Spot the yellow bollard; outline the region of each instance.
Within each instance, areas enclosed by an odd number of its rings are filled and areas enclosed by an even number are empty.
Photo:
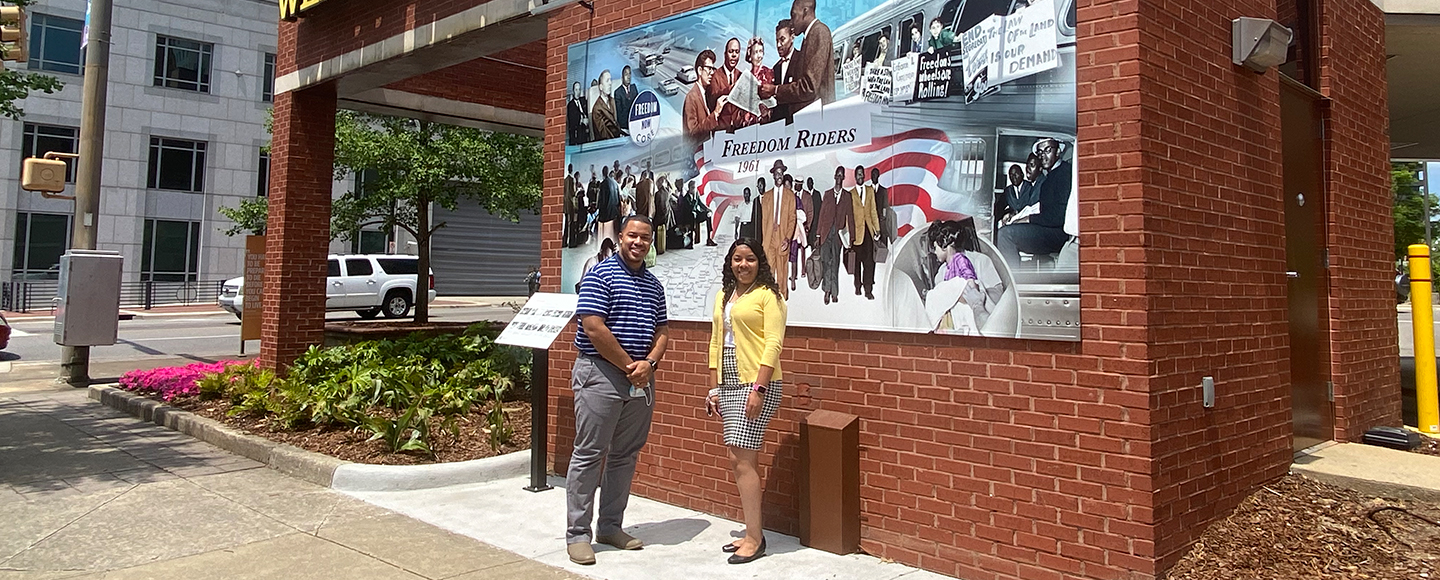
[[[1416,393],[1418,412],[1418,426],[1421,431],[1432,434],[1440,433],[1440,397],[1437,393],[1433,311],[1431,297],[1432,289],[1429,248],[1422,243],[1408,246],[1412,311],[1412,328],[1414,335],[1414,355],[1416,378]]]

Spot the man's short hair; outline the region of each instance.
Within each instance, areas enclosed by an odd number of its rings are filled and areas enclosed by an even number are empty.
[[[779,21],[776,26],[776,31],[783,29],[791,30],[793,35],[793,27],[791,19],[787,18]]]
[[[618,231],[622,232],[625,231],[629,224],[633,222],[640,222],[647,226],[653,234],[654,230],[654,225],[652,221],[649,217],[642,214],[633,214],[622,219],[620,226]]]
[[[942,18],[936,17],[932,19],[931,24],[941,24],[943,29],[943,23],[941,19]]]
[[[703,66],[704,61],[708,60],[714,63],[716,56],[713,50],[707,48],[698,54],[695,61],[694,66],[697,71]]]
[[[630,65],[623,66],[622,73],[627,72],[631,72],[631,70],[632,70]]]

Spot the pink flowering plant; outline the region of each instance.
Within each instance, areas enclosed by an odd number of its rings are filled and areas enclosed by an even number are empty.
[[[199,395],[198,381],[206,376],[222,373],[232,366],[253,366],[253,361],[243,361],[229,360],[212,363],[195,363],[183,366],[129,371],[120,377],[119,384],[120,388],[138,393],[158,396],[161,400],[170,401],[178,397]]]

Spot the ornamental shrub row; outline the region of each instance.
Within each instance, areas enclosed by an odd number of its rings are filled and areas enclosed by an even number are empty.
[[[523,390],[530,380],[530,351],[493,343],[497,332],[485,324],[476,324],[459,335],[424,336],[416,333],[398,340],[378,340],[325,348],[313,346],[293,363],[286,378],[277,378],[273,372],[259,368],[252,362],[227,361],[128,373],[120,382],[123,389],[158,395],[167,402],[177,396],[198,395],[204,398],[227,398],[231,404],[230,414],[268,415],[283,427],[295,429],[316,426],[340,427],[366,431],[393,451],[431,452],[431,418],[440,418],[439,427],[458,433],[455,422],[477,405],[485,406],[491,446],[497,450],[510,438],[501,404],[507,395]]]

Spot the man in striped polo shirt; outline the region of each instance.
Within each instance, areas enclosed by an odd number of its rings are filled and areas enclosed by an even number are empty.
[[[646,216],[634,215],[621,222],[618,252],[595,266],[581,280],[576,314],[581,321],[574,340],[579,354],[572,370],[576,437],[567,477],[567,551],[570,559],[579,564],[595,564],[591,525],[596,489],[603,481],[594,540],[625,550],[640,549],[644,543],[622,531],[622,522],[638,454],[647,438],[652,418],[654,371],[668,344],[666,300],[662,284],[643,264],[652,242],[653,226]]]

